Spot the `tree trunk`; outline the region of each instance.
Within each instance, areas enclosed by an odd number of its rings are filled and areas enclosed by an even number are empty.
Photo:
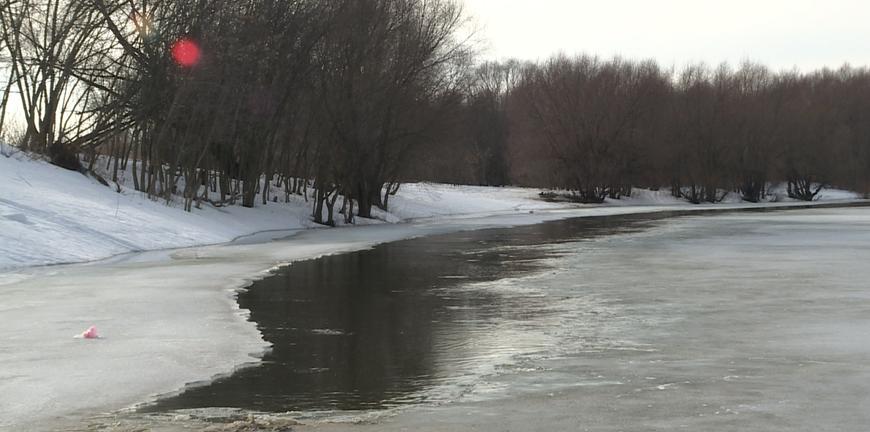
[[[313,207],[313,218],[315,223],[323,225],[323,203],[325,199],[323,191],[319,188],[315,188],[315,203]]]

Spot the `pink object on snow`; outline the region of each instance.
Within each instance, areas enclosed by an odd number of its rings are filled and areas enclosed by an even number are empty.
[[[85,331],[81,334],[81,337],[87,339],[94,339],[99,338],[96,327],[95,326],[91,326]]]

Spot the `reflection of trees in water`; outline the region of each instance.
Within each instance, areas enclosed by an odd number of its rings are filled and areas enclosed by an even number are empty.
[[[463,283],[489,281],[517,275],[540,268],[539,260],[559,254],[549,249],[531,247],[638,229],[646,224],[634,223],[664,217],[660,215],[567,220],[519,228],[468,232],[385,244],[369,250],[298,262],[253,285],[239,297],[240,306],[250,310],[252,319],[273,347],[259,366],[242,370],[206,386],[190,388],[179,396],[162,400],[147,411],[210,407],[233,407],[270,411],[341,409],[367,409],[383,407],[387,401],[422,391],[436,379],[449,377],[450,371],[436,347],[446,346],[435,338],[449,339],[447,346],[459,346],[474,330],[468,317],[499,307],[499,294],[484,291],[435,289]],[[448,306],[465,306],[461,312]]]

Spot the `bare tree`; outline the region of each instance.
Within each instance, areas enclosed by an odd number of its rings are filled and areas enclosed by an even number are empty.
[[[31,0],[6,1],[0,9],[0,35],[9,55],[11,71],[8,83],[13,83],[20,98],[26,129],[23,145],[29,150],[47,153],[59,164],[74,169],[79,166],[74,147],[68,144],[88,131],[92,118],[84,113],[94,95],[93,88],[78,72],[100,67],[93,62],[109,48],[104,44],[98,29],[99,23],[98,12],[85,2],[74,0],[47,0],[38,2]]]
[[[464,45],[453,36],[463,22],[462,10],[458,3],[448,0],[348,0],[337,2],[335,23],[325,40],[318,78],[323,122],[328,125],[320,139],[321,145],[328,145],[332,151],[319,151],[320,156],[334,158],[334,164],[319,164],[334,172],[327,174],[319,171],[317,175],[320,187],[339,189],[351,202],[357,204],[359,217],[372,217],[372,206],[383,206],[382,190],[385,184],[394,183],[411,147],[427,141],[437,129],[440,116],[446,112],[452,90],[459,84],[455,64],[467,54]],[[336,184],[325,182],[320,178],[331,178]]]
[[[476,168],[476,183],[483,185],[504,185],[508,183],[509,171],[507,153],[507,148],[510,132],[507,103],[511,98],[511,93],[519,81],[521,73],[521,64],[515,61],[509,61],[504,63],[488,62],[477,67],[470,78],[465,108],[466,116],[465,126],[471,157]]]
[[[523,102],[529,109],[528,114],[534,123],[536,132],[541,135],[558,166],[563,186],[576,192],[581,202],[601,202],[607,197],[630,193],[629,176],[635,159],[641,121],[650,109],[649,102],[661,79],[660,71],[652,62],[632,63],[617,58],[606,62],[593,57],[557,57],[550,60],[540,68],[531,69],[523,85]]]

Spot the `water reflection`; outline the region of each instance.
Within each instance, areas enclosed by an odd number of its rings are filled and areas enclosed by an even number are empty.
[[[532,319],[534,314],[546,313],[546,305],[523,305],[535,299],[520,297],[507,298],[494,291],[450,288],[526,274],[545,268],[545,260],[561,253],[553,244],[642,229],[652,222],[675,214],[575,219],[517,228],[468,232],[385,244],[369,250],[295,263],[256,283],[239,296],[240,307],[251,310],[251,317],[274,348],[263,357],[261,364],[204,386],[187,388],[181,395],[161,400],[144,412],[211,407],[230,407],[269,412],[376,409],[434,398],[429,389],[469,373],[463,366],[493,355],[500,348],[510,348],[508,339],[504,347],[478,346],[473,335],[499,323],[509,313],[514,320]]]

